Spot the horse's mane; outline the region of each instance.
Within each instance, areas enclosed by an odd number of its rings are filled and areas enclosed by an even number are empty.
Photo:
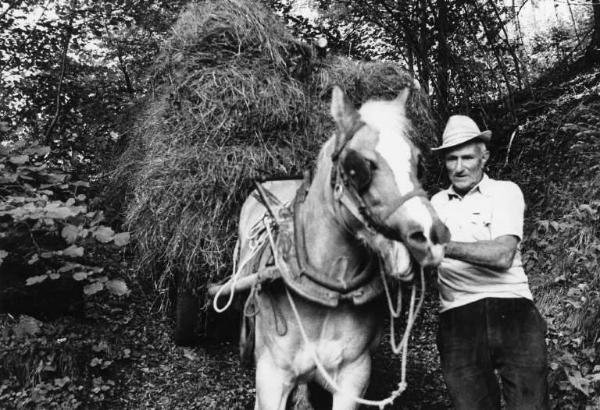
[[[365,102],[358,111],[363,122],[381,134],[390,134],[393,136],[398,136],[398,130],[402,130],[402,135],[413,144],[414,129],[412,123],[403,110],[399,110],[396,102],[392,100],[379,100],[373,99]],[[317,156],[314,171],[320,166],[327,163],[326,160],[332,155],[335,143],[335,132],[322,146]]]
[[[369,100],[360,107],[359,111],[362,121],[381,134],[388,134],[397,135],[399,130],[402,130],[402,134],[411,142],[413,142],[411,138],[413,134],[412,129],[412,123],[406,115],[404,109],[399,110],[397,102],[392,100]]]

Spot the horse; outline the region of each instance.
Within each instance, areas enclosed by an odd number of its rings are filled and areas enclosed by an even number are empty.
[[[241,339],[254,345],[254,359],[256,366],[256,409],[267,410],[285,409],[291,390],[298,384],[315,381],[333,392],[333,409],[355,409],[358,405],[353,397],[362,397],[368,385],[371,371],[371,353],[382,335],[383,317],[375,305],[381,293],[379,271],[384,271],[402,281],[412,278],[411,259],[423,266],[437,266],[443,258],[443,246],[449,239],[449,232],[431,206],[417,176],[420,153],[408,136],[412,126],[406,114],[406,103],[412,88],[407,85],[394,100],[368,100],[357,110],[339,86],[332,89],[331,112],[337,132],[321,147],[311,181],[272,181],[264,184],[260,195],[276,197],[278,206],[269,206],[265,199],[253,194],[243,204],[240,216],[238,260],[247,260],[256,247],[250,233],[268,212],[281,226],[278,234],[267,226],[275,267],[286,280],[264,283],[251,292],[254,315],[254,339]]]

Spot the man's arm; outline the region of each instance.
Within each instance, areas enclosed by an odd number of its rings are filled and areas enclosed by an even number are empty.
[[[445,245],[445,256],[449,258],[455,259],[499,270],[505,270],[511,267],[517,248],[519,240],[515,235],[504,235],[491,240],[485,240],[473,242],[459,242],[451,241]]]

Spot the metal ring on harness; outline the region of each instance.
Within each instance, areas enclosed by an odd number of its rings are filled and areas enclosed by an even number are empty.
[[[256,301],[258,289],[260,287],[260,283],[257,281],[251,288],[251,290],[248,296],[244,305],[244,309],[243,313],[245,317],[253,317],[258,314],[260,310],[257,305]]]

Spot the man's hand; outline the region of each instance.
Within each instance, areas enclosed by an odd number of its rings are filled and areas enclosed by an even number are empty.
[[[457,242],[451,241],[445,245],[445,256],[449,258],[455,259],[490,268],[500,270],[506,270],[512,266],[513,261],[519,241],[518,237],[511,235],[506,235],[490,240],[471,242]]]

